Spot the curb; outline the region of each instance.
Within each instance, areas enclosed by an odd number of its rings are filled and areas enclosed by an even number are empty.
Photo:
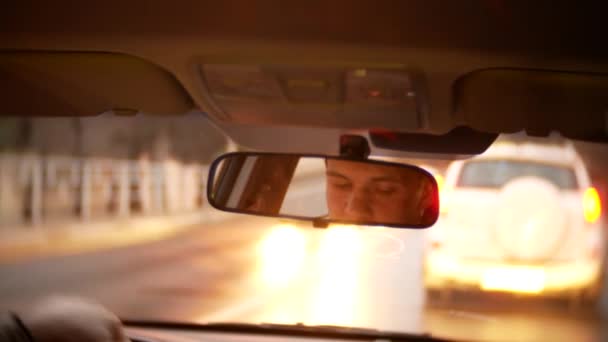
[[[31,232],[7,239],[0,238],[0,264],[14,263],[28,260],[39,257],[58,256],[87,252],[151,242],[172,236],[202,224],[220,222],[228,218],[228,214],[211,209],[192,213],[172,215],[138,217],[134,217],[103,222],[77,223],[67,223],[58,227],[47,227],[43,230],[39,227],[37,232]]]

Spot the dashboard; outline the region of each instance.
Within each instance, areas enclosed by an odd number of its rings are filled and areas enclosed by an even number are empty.
[[[352,336],[342,337],[328,336],[332,334],[315,334],[309,333],[294,335],[275,333],[261,333],[206,331],[198,331],[191,329],[177,329],[129,327],[127,326],[125,330],[127,335],[132,342],[192,342],[196,341],[203,342],[297,342],[327,342],[350,341],[375,341],[379,342],[398,341],[445,341],[441,339],[436,339],[426,335],[414,336],[402,335],[391,337],[364,336],[360,334],[353,334]]]
[[[317,342],[352,341],[352,339],[336,339],[320,338],[302,337],[278,336],[259,335],[236,333],[201,332],[185,331],[181,332],[173,330],[169,331],[162,329],[149,329],[127,328],[127,334],[132,342],[191,342],[195,341],[210,342],[273,342]],[[378,341],[375,339],[369,339],[369,341]]]

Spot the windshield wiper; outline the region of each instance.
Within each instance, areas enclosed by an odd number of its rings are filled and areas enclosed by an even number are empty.
[[[202,331],[253,334],[276,335],[294,335],[306,337],[323,338],[337,338],[357,340],[383,339],[393,341],[449,341],[432,337],[428,334],[412,334],[397,332],[385,331],[373,329],[327,325],[307,325],[300,323],[291,325],[287,324],[265,323],[256,324],[248,323],[239,323],[225,322],[200,324],[188,323],[141,321],[123,320],[124,324],[132,327],[153,328]]]

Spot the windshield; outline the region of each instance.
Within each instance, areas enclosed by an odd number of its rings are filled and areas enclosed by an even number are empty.
[[[465,187],[500,188],[510,181],[514,179],[526,176],[537,177],[548,180],[560,189],[567,190],[576,189],[577,185],[576,179],[574,171],[571,167],[567,167],[554,165],[549,165],[531,161],[499,160],[477,160],[475,161],[467,162],[463,167],[462,173],[458,182],[458,186]]]
[[[54,295],[77,295],[98,301],[124,319],[198,323],[225,322],[331,325],[420,333],[464,340],[542,340],[561,341],[605,339],[602,313],[608,306],[604,297],[604,219],[599,212],[605,188],[605,147],[578,143],[575,150],[582,158],[568,167],[509,160],[471,160],[458,172],[448,172],[455,164],[446,160],[392,160],[415,163],[433,174],[442,188],[441,216],[436,225],[426,230],[339,226],[316,230],[308,223],[219,212],[208,205],[205,194],[208,168],[214,157],[237,148],[201,115],[123,117],[106,115],[88,118],[2,118],[0,126],[0,309],[27,310],[39,299]],[[308,165],[293,177],[297,188],[288,194],[301,206],[324,205],[324,163]],[[489,187],[500,189],[502,194],[458,193],[458,186]],[[599,197],[585,196],[587,189],[594,188]],[[539,179],[517,182],[530,174]],[[574,168],[580,168],[587,177],[579,177]]]

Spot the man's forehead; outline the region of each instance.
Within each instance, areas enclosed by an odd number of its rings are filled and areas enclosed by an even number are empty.
[[[407,170],[396,166],[387,165],[354,161],[342,160],[329,159],[327,165],[327,170],[338,173],[345,176],[352,175],[363,175],[372,177],[381,176],[389,176],[402,177],[408,174]]]

